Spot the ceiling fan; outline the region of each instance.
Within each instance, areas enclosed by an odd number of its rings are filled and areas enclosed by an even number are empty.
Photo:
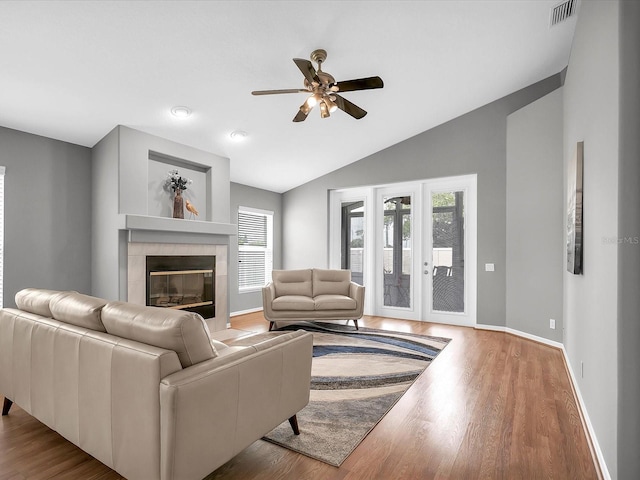
[[[252,95],[265,95],[291,93],[306,93],[310,95],[301,106],[293,121],[298,122],[304,121],[315,105],[319,105],[322,118],[326,118],[338,108],[356,119],[363,118],[367,113],[366,111],[341,96],[337,92],[344,92],[379,88],[383,88],[383,81],[379,76],[336,82],[331,74],[322,71],[322,63],[327,59],[327,51],[318,48],[311,53],[310,59],[318,64],[317,71],[309,60],[294,58],[293,60],[304,76],[304,88],[295,89],[253,91]]]

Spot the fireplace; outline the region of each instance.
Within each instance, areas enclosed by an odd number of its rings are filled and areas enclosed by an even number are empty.
[[[215,256],[146,256],[146,305],[191,311],[199,314],[206,318],[215,317]]]
[[[127,279],[127,297],[129,302],[141,305],[150,305],[147,284],[150,277],[147,267],[147,257],[157,257],[163,259],[160,265],[153,268],[154,272],[166,272],[163,274],[153,275],[154,279],[159,284],[167,285],[165,295],[155,295],[156,303],[160,302],[167,308],[191,309],[195,298],[183,300],[180,306],[177,298],[171,298],[172,289],[179,280],[183,281],[182,290],[187,292],[187,296],[194,296],[195,285],[211,283],[210,298],[207,293],[202,293],[202,301],[213,301],[209,311],[195,310],[204,317],[211,331],[227,329],[228,319],[228,276],[227,272],[228,250],[227,245],[219,244],[188,244],[164,243],[128,242]],[[185,278],[179,271],[212,270],[211,279],[208,272],[198,273],[184,283]],[[164,261],[172,257],[189,262],[179,266],[168,264]],[[194,263],[196,258],[210,258],[206,265]],[[169,295],[169,302],[165,301]]]

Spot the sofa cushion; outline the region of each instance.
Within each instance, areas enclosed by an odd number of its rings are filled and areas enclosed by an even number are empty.
[[[315,310],[354,310],[357,306],[356,300],[350,297],[342,295],[321,295],[314,297]]]
[[[15,298],[15,302],[18,309],[52,319],[52,315],[49,306],[51,299],[61,293],[58,291],[34,288],[26,288],[16,293]]]
[[[304,311],[313,311],[315,307],[314,301],[311,297],[298,295],[286,295],[275,298],[272,303],[272,310],[280,310],[295,311],[299,310]]]
[[[279,297],[288,295],[313,297],[312,284],[312,269],[305,269],[303,270],[273,270],[272,273],[273,285],[274,283],[276,297]]]
[[[53,318],[60,321],[96,331],[107,332],[101,320],[101,311],[107,301],[103,299],[69,291],[67,292],[60,292],[51,299],[49,306]]]
[[[102,309],[102,320],[107,332],[111,334],[166,349],[176,352],[183,368],[217,357],[217,353],[211,341],[208,328],[203,318],[195,313],[157,307],[150,307],[122,302],[110,302]]]
[[[313,297],[321,295],[341,295],[348,296],[349,292],[351,277],[351,272],[348,270],[337,270],[313,269]]]

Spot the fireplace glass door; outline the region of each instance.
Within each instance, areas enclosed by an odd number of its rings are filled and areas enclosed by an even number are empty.
[[[206,318],[214,317],[214,281],[215,257],[167,256],[158,256],[156,257],[147,257],[147,305],[152,306],[192,311],[200,314]]]

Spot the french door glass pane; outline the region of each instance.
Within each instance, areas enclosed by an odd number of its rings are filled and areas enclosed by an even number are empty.
[[[387,306],[407,308],[411,308],[411,264],[412,260],[411,241],[411,197],[406,195],[401,197],[387,197],[383,199],[384,216],[383,229],[383,267],[384,289],[384,305]]]
[[[437,193],[432,193],[432,216],[433,250],[432,254],[433,262],[433,294],[432,303],[434,311],[455,312],[464,312],[464,196],[464,192],[460,191]]]

